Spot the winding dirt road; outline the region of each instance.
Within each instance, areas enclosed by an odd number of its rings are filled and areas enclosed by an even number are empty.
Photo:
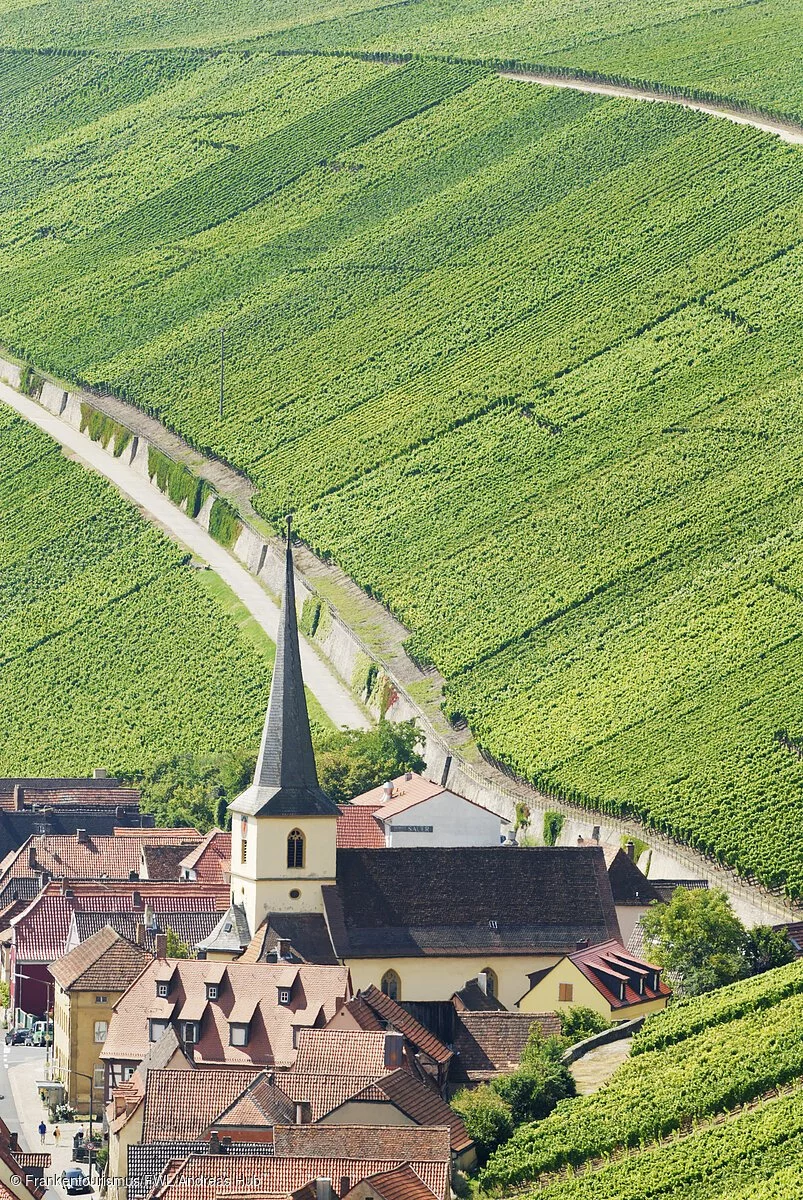
[[[278,631],[279,608],[256,579],[203,529],[177,507],[156,487],[118,459],[111,457],[95,442],[14,389],[0,382],[0,400],[51,437],[89,468],[112,482],[125,497],[133,502],[168,534],[211,567],[232,590],[274,641]],[[324,661],[302,640],[301,653],[305,682],[334,724],[358,728],[369,728],[369,721],[348,690]]]
[[[724,105],[673,96],[657,91],[619,85],[600,83],[578,77],[559,77],[531,72],[503,71],[499,73],[502,78],[523,82],[536,83],[543,86],[565,88],[613,97],[670,104],[690,109],[737,123],[750,126],[775,135],[788,143],[803,144],[803,126],[773,120],[769,117],[752,116]]]

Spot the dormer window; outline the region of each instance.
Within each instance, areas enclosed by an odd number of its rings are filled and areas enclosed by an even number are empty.
[[[250,1037],[250,1023],[233,1022],[229,1024],[230,1034],[230,1045],[237,1047],[243,1047],[247,1045]]]
[[[198,1042],[199,1038],[199,1022],[193,1021],[185,1021],[183,1024],[182,1033],[183,1041],[187,1044],[194,1044]]]
[[[206,997],[208,1001],[216,1001],[219,997],[219,985],[217,984],[208,983],[206,986]]]
[[[167,998],[169,995],[169,982],[164,980],[159,980],[156,984],[156,994],[158,998]]]
[[[160,1020],[151,1018],[149,1022],[149,1042],[158,1042],[167,1029],[169,1022],[165,1020]]]
[[[278,1004],[285,1006],[289,1006],[291,999],[291,989],[284,987],[280,987],[278,990]]]

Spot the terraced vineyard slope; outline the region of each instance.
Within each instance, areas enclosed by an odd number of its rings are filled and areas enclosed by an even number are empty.
[[[270,680],[270,659],[237,626],[207,591],[185,554],[148,525],[109,485],[64,458],[49,438],[0,408],[0,701],[3,717],[0,775],[85,774],[98,765],[131,771],[181,751],[205,753],[246,750],[257,744]]]
[[[0,45],[69,48],[221,47],[240,43],[262,49],[392,51],[517,60],[656,81],[668,86],[699,89],[803,117],[803,84],[799,67],[803,52],[803,25],[799,0],[765,0],[760,4],[731,0],[652,0],[635,7],[624,0],[599,0],[581,7],[549,0],[545,3],[486,0],[418,0],[414,3],[373,4],[367,0],[332,0],[324,6],[311,0],[291,4],[286,0],[235,0],[220,6],[205,0],[155,0],[128,0],[122,5],[100,0],[88,6],[80,0],[0,0]]]
[[[524,1185],[558,1171],[592,1165],[598,1169],[552,1185],[536,1194],[559,1200],[629,1196],[640,1198],[749,1196],[752,1188],[798,1166],[803,1142],[803,1062],[799,1032],[803,991],[803,964],[798,962],[747,982],[737,984],[649,1019],[634,1045],[634,1054],[612,1077],[607,1086],[592,1096],[563,1101],[546,1120],[518,1129],[511,1140],[493,1155],[480,1177],[483,1188],[495,1194],[524,1191]],[[675,1041],[661,1049],[652,1049],[657,1033],[668,1024],[674,1029]],[[637,1152],[607,1166],[604,1161],[634,1147]],[[777,1199],[796,1194],[784,1182]],[[775,1094],[787,1087],[790,1093],[777,1098]],[[666,1144],[650,1146],[661,1138]]]
[[[337,560],[416,631],[411,648],[446,673],[449,712],[466,715],[483,746],[553,793],[615,813],[630,813],[796,895],[803,893],[801,656],[803,566],[800,314],[802,154],[765,135],[685,111],[514,84],[460,65],[183,52],[58,58],[6,55],[7,100],[0,118],[0,339],[60,375],[108,384],[250,474],[259,488],[257,504],[271,520],[293,505],[301,535]],[[218,327],[227,330],[227,417],[217,418]]]

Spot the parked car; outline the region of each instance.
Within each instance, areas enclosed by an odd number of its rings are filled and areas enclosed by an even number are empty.
[[[94,1190],[89,1178],[80,1168],[72,1168],[65,1171],[62,1176],[62,1183],[68,1195],[85,1195],[93,1192]]]
[[[24,1041],[25,1046],[42,1046],[46,1044],[46,1036],[41,1030],[27,1030]]]
[[[25,1044],[25,1043],[30,1031],[23,1029],[8,1030],[5,1036],[5,1041],[7,1045],[18,1045]]]

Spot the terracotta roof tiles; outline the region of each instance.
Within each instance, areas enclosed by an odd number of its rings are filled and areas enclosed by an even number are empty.
[[[68,954],[50,963],[51,974],[58,984],[66,990],[123,992],[152,960],[152,956],[148,951],[133,944],[107,925]]]
[[[414,1048],[440,1063],[448,1063],[453,1053],[434,1035],[409,1014],[395,1001],[386,995],[373,984],[359,994],[359,998],[381,1021],[384,1027],[389,1027],[401,1032]]]
[[[340,806],[340,813],[337,823],[336,835],[338,848],[377,849],[384,849],[386,845],[383,828],[374,817],[379,805],[366,805],[349,804]]]
[[[145,1104],[142,1140],[147,1142],[166,1141],[192,1141],[200,1138],[220,1114],[232,1105],[262,1073],[258,1067],[234,1069],[204,1068],[190,1071],[162,1070],[148,1070],[145,1086]]]
[[[212,828],[201,843],[185,856],[180,865],[182,869],[194,871],[196,878],[214,882],[226,882],[230,872],[231,846],[231,833]]]
[[[560,1021],[556,1013],[533,1014],[503,1011],[464,1011],[455,1013],[454,1052],[450,1078],[455,1083],[480,1083],[510,1072],[518,1067],[533,1023],[537,1023],[545,1036],[560,1035]]]
[[[384,1031],[373,1032],[332,1029],[306,1029],[298,1034],[298,1051],[294,1069],[301,1074],[364,1076],[377,1077],[386,1073],[385,1056],[386,1035]]]
[[[369,1177],[366,1181],[374,1192],[385,1200],[432,1200],[435,1194],[424,1182],[420,1175],[411,1167],[408,1162],[398,1168]]]
[[[305,1124],[283,1126],[277,1125],[274,1131],[274,1148],[278,1157],[330,1157],[359,1158],[366,1150],[366,1127],[359,1125]],[[450,1162],[451,1153],[449,1130],[444,1126],[407,1126],[379,1125],[370,1127],[370,1151],[376,1158],[389,1159]]]

